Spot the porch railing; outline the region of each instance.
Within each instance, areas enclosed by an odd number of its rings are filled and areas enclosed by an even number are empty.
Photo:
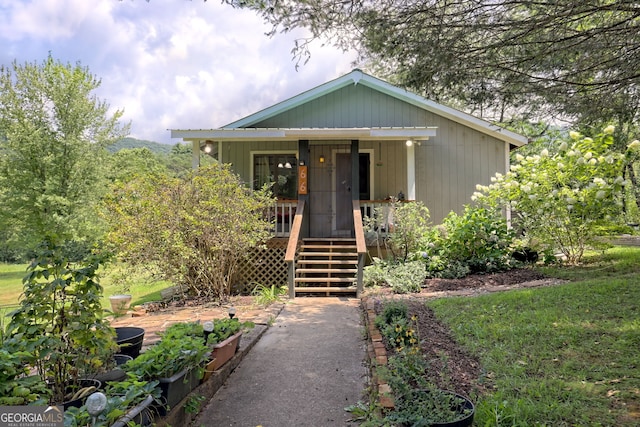
[[[274,237],[289,237],[292,227],[298,203],[298,200],[278,200],[275,204],[267,208],[266,217],[273,221],[273,229]]]
[[[375,232],[379,235],[385,235],[393,230],[394,218],[394,209],[391,200],[359,200],[360,220],[354,223],[363,224],[364,233]],[[273,237],[284,238],[289,237],[293,227],[294,220],[298,207],[298,200],[278,200],[275,204],[269,207],[266,212],[266,217],[273,221]]]
[[[375,232],[382,236],[392,231],[394,222],[394,208],[391,200],[360,200],[360,209],[363,220],[368,224],[363,224],[365,232]]]

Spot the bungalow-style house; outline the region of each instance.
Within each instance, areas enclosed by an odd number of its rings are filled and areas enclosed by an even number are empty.
[[[468,204],[477,184],[487,184],[496,172],[505,173],[509,168],[510,149],[527,144],[526,138],[485,121],[409,92],[356,69],[345,75],[218,129],[186,130],[173,129],[170,136],[192,142],[194,167],[198,166],[201,154],[205,153],[224,163],[231,163],[235,172],[255,189],[271,182],[278,202],[271,215],[275,222],[271,254],[260,257],[262,264],[243,269],[254,274],[243,281],[278,285],[287,281],[291,298],[300,293],[357,293],[361,290],[362,274],[367,248],[362,216],[371,216],[377,206],[386,214],[377,231],[388,231],[392,226],[393,218],[389,203],[390,198],[421,201],[429,208],[432,221],[438,223],[451,211],[459,212]],[[277,242],[286,242],[286,251],[284,243],[278,251]]]

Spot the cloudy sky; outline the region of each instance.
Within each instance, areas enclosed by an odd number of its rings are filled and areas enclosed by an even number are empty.
[[[302,31],[270,38],[264,34],[271,28],[252,12],[234,9],[215,0],[77,0],[0,0],[0,64],[33,62],[42,63],[49,53],[57,60],[85,66],[103,82],[96,95],[114,108],[125,109],[125,121],[131,121],[131,136],[166,143],[175,143],[167,129],[217,128],[351,71],[355,55],[317,44],[312,48],[310,61],[296,69],[291,53],[295,39],[305,35]]]

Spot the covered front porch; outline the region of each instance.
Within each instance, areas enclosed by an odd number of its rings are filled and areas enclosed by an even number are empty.
[[[193,167],[198,168],[201,155],[209,155],[219,162],[232,164],[234,171],[240,174],[251,188],[259,188],[265,184],[271,185],[277,201],[265,214],[272,220],[274,247],[287,240],[284,256],[290,293],[292,297],[297,293],[359,293],[362,285],[362,273],[367,251],[366,235],[373,231],[377,234],[389,232],[393,221],[393,211],[389,205],[393,198],[415,199],[416,184],[415,157],[416,147],[436,135],[436,128],[400,127],[396,128],[349,128],[225,129],[192,131],[172,131],[172,135],[192,143]],[[363,218],[373,218],[375,212],[381,212],[375,224],[364,227]],[[279,265],[275,258],[269,265]]]

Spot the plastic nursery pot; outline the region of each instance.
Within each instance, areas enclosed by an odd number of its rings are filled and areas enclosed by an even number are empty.
[[[127,294],[121,294],[119,295],[113,295],[109,297],[110,302],[113,313],[117,315],[121,315],[126,313],[132,300],[132,296]]]
[[[135,327],[116,327],[116,342],[119,347],[119,353],[136,358],[140,353],[142,347],[145,330],[143,328]]]

